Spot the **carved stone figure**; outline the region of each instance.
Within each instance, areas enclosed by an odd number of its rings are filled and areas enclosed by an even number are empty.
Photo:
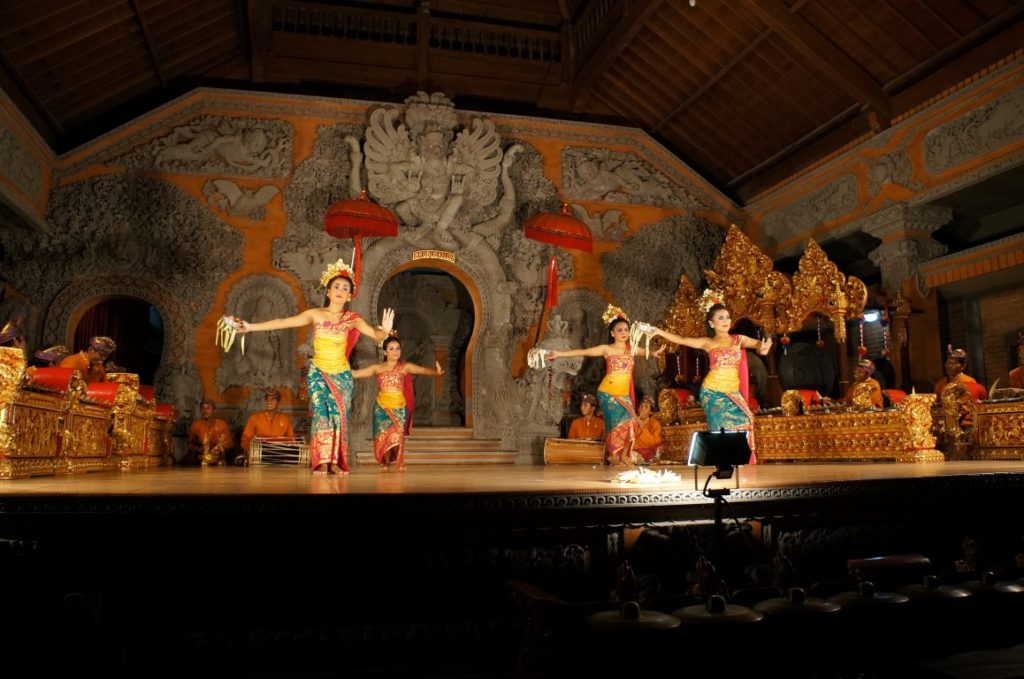
[[[232,216],[239,216],[248,218],[254,221],[259,221],[263,219],[266,213],[265,206],[279,193],[279,189],[272,185],[266,185],[256,189],[252,189],[240,187],[231,180],[223,179],[215,179],[207,182],[204,186],[204,194],[211,206]]]
[[[631,153],[598,148],[574,147],[562,148],[562,180],[566,197],[575,200],[594,200],[675,207],[692,209],[698,206],[698,201],[683,189],[675,185],[650,164]]]
[[[628,220],[625,214],[620,210],[614,209],[601,212],[596,212],[592,215],[582,205],[572,204],[570,206],[575,216],[586,224],[590,230],[594,240],[602,240],[617,241],[621,240],[628,230]]]
[[[371,113],[364,146],[369,192],[383,204],[392,207],[405,225],[425,227],[435,235],[440,243],[450,246],[456,242],[452,229],[453,225],[462,230],[489,221],[486,213],[498,196],[499,178],[508,168],[516,151],[502,152],[500,137],[489,119],[475,119],[455,136],[457,118],[453,103],[444,94],[419,92],[405,101],[405,124],[399,122],[400,110],[380,108]],[[506,222],[515,205],[514,190],[510,181],[503,181],[503,190],[507,197]],[[503,224],[492,224],[493,229]]]
[[[287,121],[213,116],[203,116],[173,130],[170,134],[128,154],[124,159],[126,167],[150,167],[169,172],[254,176],[272,178],[285,178],[290,173],[292,152],[292,127]]]
[[[245,353],[234,351],[226,353],[215,374],[215,382],[218,390],[223,391],[232,386],[257,387],[279,387],[296,388],[295,357],[295,330],[286,330],[253,334],[248,340]],[[225,304],[225,312],[238,317],[258,321],[291,316],[299,312],[299,307],[289,287],[277,277],[266,275],[253,275],[245,278],[235,284],[229,292]]]
[[[557,360],[544,369],[528,371],[524,381],[523,422],[532,424],[552,426],[560,423],[565,411],[565,398],[572,387],[571,378],[577,374],[583,362],[581,357]],[[556,314],[550,317],[547,334],[540,344],[540,348],[554,351],[572,349],[569,340],[569,324]]]

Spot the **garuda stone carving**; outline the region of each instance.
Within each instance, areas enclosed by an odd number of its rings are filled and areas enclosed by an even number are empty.
[[[455,135],[454,129],[458,123],[453,102],[443,94],[420,92],[406,100],[405,123],[399,122],[400,110],[379,108],[370,115],[364,146],[365,163],[369,192],[381,203],[392,208],[405,225],[421,227],[422,232],[433,233],[441,244],[450,246],[459,241],[466,243],[469,228],[487,236],[508,223],[515,208],[515,191],[507,172],[521,147],[515,145],[504,151],[492,121],[477,118]],[[492,208],[498,199],[499,180],[503,191],[496,215]],[[411,236],[421,239],[423,233]]]
[[[204,186],[204,195],[211,206],[231,216],[247,218],[254,221],[261,221],[266,216],[266,206],[280,191],[276,186],[266,185],[256,189],[245,188],[228,179],[215,179],[207,182]]]

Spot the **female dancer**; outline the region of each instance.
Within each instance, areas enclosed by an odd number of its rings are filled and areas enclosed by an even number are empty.
[[[613,342],[582,349],[563,351],[548,351],[545,355],[546,360],[575,356],[604,357],[606,361],[606,375],[598,387],[597,396],[605,422],[605,445],[609,464],[626,465],[630,462],[638,426],[635,408],[635,397],[633,383],[634,354],[629,345],[630,323],[625,313],[619,308],[609,305],[603,316]]]
[[[400,360],[401,354],[401,344],[394,332],[384,340],[383,347],[386,361],[352,371],[353,378],[357,379],[376,375],[378,391],[373,410],[374,455],[381,470],[387,471],[391,462],[395,463],[400,471],[404,469],[404,443],[412,424],[413,398],[412,375],[443,376],[444,370],[436,360],[434,370]]]
[[[728,309],[722,304],[714,304],[707,311],[706,320],[713,335],[709,338],[687,338],[656,328],[652,331],[652,335],[661,337],[672,343],[706,351],[710,360],[710,370],[704,379],[700,391],[700,402],[705,411],[709,431],[717,431],[721,429],[746,431],[752,454],[751,464],[756,463],[755,446],[753,431],[753,415],[747,404],[746,396],[748,381],[745,349],[753,348],[761,355],[767,355],[773,342],[770,338],[760,341],[741,335],[728,334],[733,322]]]
[[[240,321],[239,332],[270,331],[312,325],[314,354],[307,376],[307,382],[312,420],[310,454],[314,474],[349,474],[347,433],[352,404],[353,380],[348,358],[360,333],[381,342],[393,326],[394,314],[393,309],[383,309],[382,325],[375,329],[356,313],[344,308],[355,294],[353,270],[340,259],[326,268],[321,277],[321,285],[327,288],[327,303],[325,307],[308,309],[292,317],[255,323]]]

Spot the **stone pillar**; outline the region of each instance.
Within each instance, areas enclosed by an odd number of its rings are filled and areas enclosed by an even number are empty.
[[[952,220],[952,211],[947,208],[932,206],[913,207],[905,204],[899,204],[878,212],[866,219],[861,228],[865,232],[881,240],[881,244],[869,254],[870,259],[881,268],[882,286],[887,296],[894,297],[904,281],[911,279],[918,293],[923,297],[928,294],[920,268],[921,264],[946,252],[946,247],[931,238],[932,232]]]

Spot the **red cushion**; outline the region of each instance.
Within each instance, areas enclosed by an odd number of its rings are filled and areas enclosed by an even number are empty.
[[[29,377],[29,384],[32,386],[62,393],[66,393],[73,373],[75,372],[75,368],[45,367],[41,367],[34,370]]]
[[[96,382],[87,385],[87,396],[90,401],[112,405],[114,404],[118,389],[120,385],[116,383]]]
[[[177,420],[177,414],[173,405],[168,403],[157,403],[155,407],[155,417],[168,420]]]
[[[153,403],[155,400],[155,387],[148,385],[140,385],[138,389],[138,397],[148,403]]]
[[[884,389],[883,391],[893,405],[900,403],[907,395],[905,391],[897,389]]]
[[[804,401],[806,407],[811,407],[809,406],[820,404],[820,398],[815,390],[802,389],[798,390]]]

